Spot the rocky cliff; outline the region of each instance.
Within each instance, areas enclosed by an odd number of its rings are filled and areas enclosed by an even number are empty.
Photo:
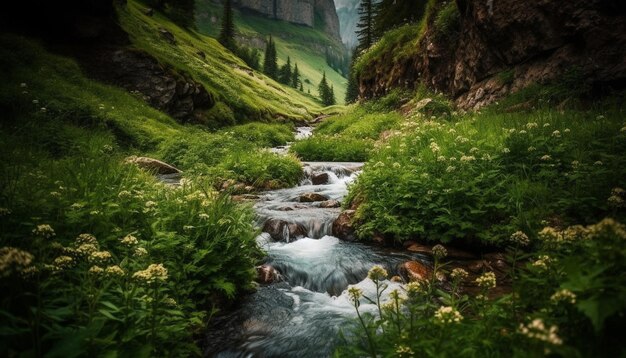
[[[271,18],[283,20],[293,23],[304,25],[311,27],[319,27],[335,39],[340,39],[339,28],[339,21],[333,0],[235,0],[234,4],[238,7],[255,11],[267,16]]]
[[[594,88],[626,88],[626,3],[619,0],[543,0],[529,1],[507,0],[456,0],[458,14],[454,32],[443,35],[436,27],[435,15],[429,22],[428,30],[410,45],[415,49],[410,56],[394,56],[384,54],[367,63],[366,69],[359,74],[360,94],[365,98],[383,95],[393,87],[412,87],[421,82],[454,98],[458,106],[465,109],[478,108],[529,85],[557,80],[575,69],[584,82]]]

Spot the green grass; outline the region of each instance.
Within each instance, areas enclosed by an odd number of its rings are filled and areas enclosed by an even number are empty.
[[[312,137],[297,142],[292,145],[291,151],[303,160],[312,161],[366,161],[376,147],[376,142],[383,132],[396,128],[401,120],[402,116],[394,111],[404,94],[394,91],[388,95],[378,100],[364,105],[347,107],[345,112],[328,118],[318,125]]]
[[[588,112],[571,108],[563,112],[545,106],[529,112],[502,113],[497,107],[463,117],[425,120],[423,115],[414,115],[405,120],[398,134],[382,145],[368,163],[350,195],[364,202],[358,211],[359,233],[364,238],[380,233],[399,241],[410,239],[475,246],[500,244],[515,230],[538,231],[542,220],[556,219],[566,223],[588,223],[612,212],[608,199],[613,188],[623,184],[626,146],[622,108],[609,102]]]
[[[271,34],[276,42],[279,61],[279,66],[286,62],[287,56],[291,57],[291,64],[297,62],[302,76],[305,94],[309,88],[312,95],[317,98],[317,87],[322,78],[322,73],[326,71],[327,79],[334,87],[335,95],[338,103],[343,103],[347,83],[347,79],[327,65],[325,55],[325,47],[331,48],[336,52],[343,53],[342,45],[337,41],[333,40],[320,29],[297,25],[282,21],[276,21],[235,9],[235,22],[238,32],[246,38],[258,40],[265,39]],[[222,7],[207,1],[198,1],[196,10],[199,15],[197,25],[200,32],[216,38],[219,34],[220,28],[220,19],[222,15]],[[216,23],[211,22],[212,17],[217,19]],[[263,54],[265,48],[258,48]],[[310,83],[304,83],[304,79],[308,79]]]

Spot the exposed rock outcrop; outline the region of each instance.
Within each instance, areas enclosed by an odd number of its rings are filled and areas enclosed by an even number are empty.
[[[435,30],[433,23],[429,24],[429,29],[417,44],[416,55],[395,60],[392,54],[381,55],[359,78],[361,96],[367,98],[383,95],[394,87],[412,87],[421,81],[436,91],[441,91],[451,96],[459,107],[465,109],[476,109],[493,102],[505,95],[535,83],[542,83],[561,78],[575,69],[584,81],[593,88],[608,86],[622,88],[626,86],[626,2],[603,0],[574,0],[566,1],[552,0],[530,1],[505,0],[497,1],[471,0],[456,0],[460,12],[458,30],[454,34],[444,35]]]
[[[354,241],[356,238],[356,234],[352,222],[355,214],[355,210],[346,210],[341,213],[337,219],[333,222],[332,229],[332,235],[340,239],[348,241]]]
[[[302,202],[319,202],[319,201],[323,202],[328,200],[329,198],[321,194],[317,193],[305,193],[301,195],[300,194],[299,201]]]
[[[270,219],[265,222],[262,231],[270,234],[271,238],[276,241],[289,241],[293,238],[296,238],[305,236],[307,232],[304,227],[295,223],[290,223],[282,220],[276,219]]]
[[[335,39],[340,40],[339,27],[339,21],[333,0],[235,0],[234,4],[239,7],[255,11],[273,19],[278,19],[301,25],[305,25],[311,27],[317,26],[321,28]],[[320,20],[320,24],[315,22]]]

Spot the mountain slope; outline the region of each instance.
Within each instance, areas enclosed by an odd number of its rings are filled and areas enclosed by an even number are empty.
[[[271,19],[259,13],[239,9],[235,9],[235,21],[239,37],[239,42],[251,47],[258,48],[262,53],[265,47],[266,38],[272,35],[276,41],[279,65],[285,64],[288,55],[292,63],[297,62],[301,74],[305,93],[309,91],[313,96],[317,96],[317,87],[322,77],[322,73],[325,72],[329,81],[334,87],[336,98],[339,104],[343,102],[347,81],[340,73],[330,67],[326,62],[326,50],[339,58],[346,55],[346,51],[342,44],[324,31],[323,27],[312,28],[307,26],[297,25],[284,21]],[[201,0],[196,3],[196,14],[198,30],[202,33],[214,37],[219,35],[222,12],[222,7],[220,3],[213,0]]]

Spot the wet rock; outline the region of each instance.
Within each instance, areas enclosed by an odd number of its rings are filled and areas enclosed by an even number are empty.
[[[408,261],[400,265],[398,270],[399,274],[407,281],[424,281],[430,279],[432,276],[432,269],[420,262],[416,261]]]
[[[176,44],[176,40],[173,34],[167,30],[163,28],[159,28],[158,30],[161,37],[165,39],[169,44],[174,45]]]
[[[356,238],[355,231],[352,222],[355,212],[354,210],[346,210],[341,213],[337,219],[333,222],[332,231],[333,236],[343,240],[350,241],[354,241]]]
[[[290,240],[294,238],[306,236],[307,232],[305,228],[298,224],[294,223],[290,223],[282,220],[276,219],[270,219],[265,222],[262,231],[268,233],[274,241],[284,241],[288,238],[285,237],[287,232]]]
[[[404,281],[402,279],[401,277],[396,275],[396,276],[391,277],[390,281],[392,282],[396,282],[400,283]]]
[[[338,208],[342,205],[341,204],[339,201],[335,200],[328,200],[320,203],[319,206],[321,208]]]
[[[244,194],[242,195],[236,195],[231,197],[233,201],[241,202],[250,201],[255,201],[260,199],[260,197],[256,195],[248,194]]]
[[[256,269],[257,275],[255,281],[260,284],[270,284],[280,280],[280,274],[275,268],[270,265],[264,264],[266,265],[257,266]]]
[[[330,199],[328,197],[318,193],[305,193],[301,195],[300,194],[299,201],[302,202],[312,202],[325,201]]]
[[[132,156],[125,159],[126,163],[134,164],[142,169],[150,171],[156,174],[164,175],[167,174],[179,174],[183,172],[171,165],[156,159],[145,157]]]
[[[328,183],[329,177],[328,173],[313,173],[311,177],[311,181],[313,185],[323,185]]]

